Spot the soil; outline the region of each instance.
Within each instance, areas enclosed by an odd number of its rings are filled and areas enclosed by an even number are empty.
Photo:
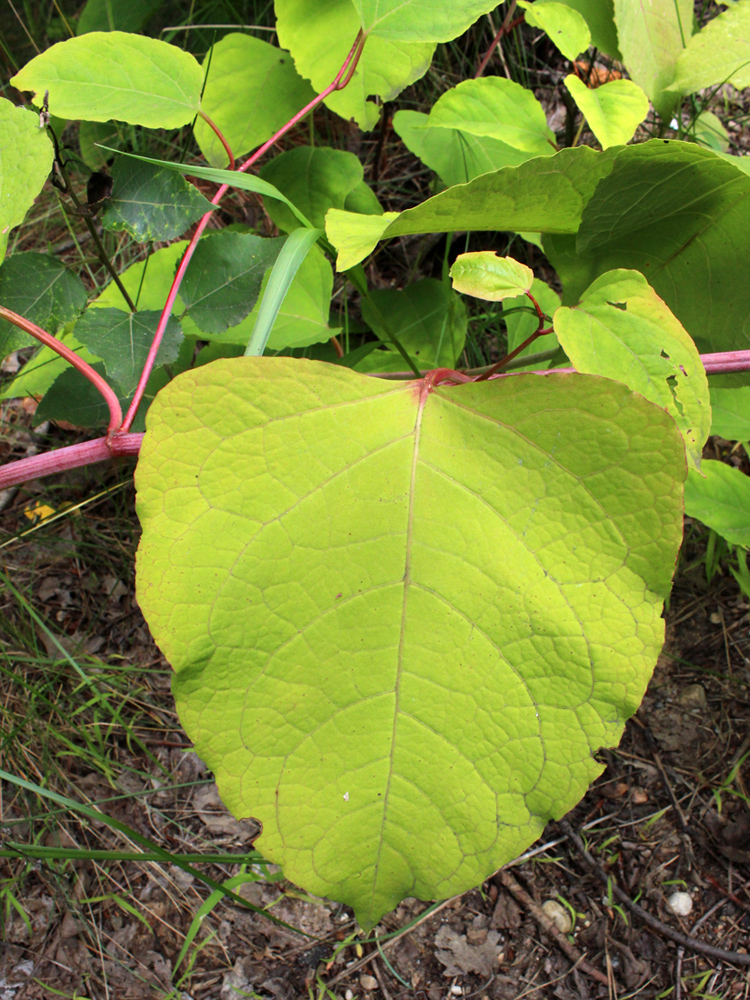
[[[302,932],[296,933],[233,901],[209,902],[210,888],[171,862],[1,859],[4,941],[0,948],[0,1000],[39,1000],[56,996],[139,1000],[154,997],[205,1000],[240,998],[485,998],[746,997],[750,994],[750,798],[747,785],[750,744],[750,622],[747,603],[731,575],[722,568],[706,583],[705,532],[688,522],[683,561],[666,614],[668,639],[644,701],[617,749],[601,752],[606,771],[562,824],[552,823],[524,856],[468,894],[433,905],[409,898],[364,940],[346,907],[300,893],[274,870],[251,863],[197,864],[201,873],[234,887],[243,899]],[[29,623],[11,592],[3,592],[0,643],[6,663],[23,675],[27,692],[46,682],[67,695],[36,719],[48,735],[34,736],[30,707],[19,704],[15,678],[6,673],[1,688],[6,717],[16,724],[28,778],[77,801],[90,801],[171,853],[246,855],[258,828],[230,817],[218,799],[213,781],[178,726],[169,689],[170,673],[141,618],[133,595],[132,560],[137,535],[129,468],[101,466],[32,485],[14,494],[0,516],[3,572],[44,617],[46,628],[32,627],[41,660],[28,662]],[[140,849],[103,822],[58,809],[6,782],[0,804],[6,839],[15,843],[118,851]],[[110,692],[108,669],[127,671],[120,719],[97,719],[96,710],[70,696],[79,681],[65,655],[69,653]],[[665,928],[737,956],[734,960],[703,954],[643,923],[615,894],[612,883]],[[18,454],[38,444],[19,403],[6,405],[6,416],[17,428],[6,439]],[[35,527],[29,518],[42,502],[67,515]],[[102,726],[102,749],[87,757],[83,732]],[[670,896],[685,892],[690,912],[680,917],[670,910]],[[547,931],[543,905],[563,922],[563,933]],[[601,872],[593,871],[574,842],[579,834]],[[39,745],[49,736],[50,765],[45,768]],[[186,934],[193,940],[178,968]],[[5,754],[4,768],[20,773]]]

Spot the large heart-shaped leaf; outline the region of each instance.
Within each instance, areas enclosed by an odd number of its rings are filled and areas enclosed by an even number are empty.
[[[288,359],[223,360],[177,376],[152,405],[135,479],[143,534],[138,555],[138,599],[156,640],[175,669],[174,688],[182,724],[215,774],[224,800],[237,816],[256,816],[264,825],[258,849],[305,889],[353,904],[363,927],[370,927],[404,896],[445,897],[473,886],[535,839],[549,818],[568,811],[602,768],[592,752],[619,739],[625,719],[638,707],[663,639],[661,612],[681,538],[684,448],[668,414],[618,383],[578,374],[523,375],[433,390],[430,380],[393,384],[334,366]]]
[[[177,128],[189,122],[199,110],[203,74],[200,66],[191,54],[160,40],[119,31],[89,33],[57,43],[30,61],[10,82],[20,90],[33,92],[39,100],[48,89],[50,112],[61,118],[106,121],[114,119],[153,128]]]
[[[16,107],[8,101],[0,98],[0,192],[0,262],[3,258],[10,229],[22,222],[28,210],[33,204],[51,169],[53,160],[53,147],[45,129],[39,129],[39,116],[28,110]]]

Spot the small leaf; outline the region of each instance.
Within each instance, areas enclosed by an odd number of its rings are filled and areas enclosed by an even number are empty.
[[[104,362],[109,379],[117,383],[126,396],[130,396],[136,388],[161,315],[160,311],[143,311],[136,313],[127,313],[111,308],[92,308],[76,323],[75,332],[77,339]],[[170,315],[156,359],[155,369],[176,360],[183,340],[183,334],[179,321]]]
[[[181,296],[189,312],[190,317],[200,330],[210,334],[220,333],[230,327],[235,326],[248,315],[258,296],[265,271],[275,260],[284,242],[284,238],[271,239],[223,230],[200,239],[181,287]]]
[[[137,508],[143,530],[137,560],[137,597],[157,643],[173,666],[176,704],[188,736],[216,776],[222,798],[237,816],[256,816],[264,827],[256,848],[299,886],[350,904],[366,931],[405,896],[442,899],[474,886],[538,837],[548,820],[568,811],[602,770],[593,753],[616,742],[644,693],[665,635],[661,613],[682,536],[683,443],[669,414],[618,383],[578,374],[525,375],[430,390],[424,382],[392,384],[339,367],[291,359],[238,358],[200,367],[173,380],[154,401],[136,472]]]
[[[562,307],[554,314],[554,327],[561,345],[575,368],[583,373],[601,375],[621,381],[670,413],[684,436],[690,466],[699,467],[703,447],[710,431],[711,418],[706,374],[694,343],[676,318],[639,272],[626,270],[615,270],[602,275],[584,293],[578,306],[573,309]]]
[[[691,470],[685,485],[685,511],[688,516],[696,518],[725,538],[730,544],[750,546],[750,478],[739,470],[719,461],[706,460],[702,463],[701,472]]]
[[[750,441],[750,386],[734,388],[716,388],[710,384],[710,393],[712,414],[711,435],[718,435],[730,441]]]
[[[420,370],[454,366],[464,347],[467,330],[468,318],[464,303],[446,284],[435,279],[424,279],[407,286],[404,290],[375,289],[361,302],[362,316],[383,343],[383,347],[369,354],[354,367],[361,372],[383,372],[404,370],[406,366],[403,357],[394,346],[390,335],[394,335]]]
[[[192,55],[173,45],[148,37],[118,31],[94,32],[57,43],[30,61],[11,81],[20,91],[32,91],[40,104],[44,91],[49,90],[49,107],[51,112],[61,118],[103,122],[114,119],[153,128],[177,128],[190,122],[199,109],[203,74],[200,66]]]
[[[461,254],[457,257],[450,270],[453,286],[457,291],[485,300],[498,301],[527,292],[531,287],[534,277],[530,268],[510,257],[499,257],[494,251],[480,251]]]
[[[264,142],[315,96],[311,86],[297,74],[290,54],[267,42],[242,33],[229,33],[218,41],[204,58],[203,71],[208,74],[200,108],[219,128],[237,158]],[[199,117],[194,127],[195,138],[206,159],[215,166],[224,167],[228,162],[226,151],[213,130]]]
[[[363,166],[354,154],[328,147],[298,146],[273,158],[260,172],[261,178],[270,183],[289,199],[312,223],[314,227],[324,227],[326,211],[332,207],[343,209],[349,197],[363,182]],[[273,221],[279,228],[289,232],[301,224],[284,204],[271,202],[266,207]],[[381,214],[382,210],[375,199],[376,213]]]
[[[712,111],[702,111],[694,121],[691,129],[692,135],[699,144],[721,154],[726,154],[729,147],[729,134],[719,119]]]
[[[113,188],[110,200],[102,216],[102,226],[110,231],[126,231],[139,242],[169,241],[179,236],[213,207],[201,193],[177,173],[126,157],[118,157],[112,169]]]
[[[631,81],[623,79],[610,81],[590,90],[574,73],[565,78],[565,84],[588,123],[594,135],[605,150],[609,146],[626,144],[633,136],[637,127],[647,116],[649,108],[648,98],[640,87]]]
[[[678,57],[671,89],[682,94],[691,93],[705,88],[717,86],[728,82],[738,89],[750,86],[750,0],[740,0],[711,20],[696,34],[687,40],[687,45]]]
[[[532,3],[527,0],[518,0],[518,6],[526,11],[525,20],[530,26],[537,27],[546,32],[550,39],[565,57],[571,61],[576,59],[580,53],[588,49],[591,43],[591,35],[586,20],[577,10],[563,2],[555,2],[555,0],[536,0]]]
[[[111,31],[140,32],[150,18],[162,4],[163,0],[129,0],[125,3],[114,0],[88,0],[78,19],[76,34],[81,35],[95,31]]]
[[[76,318],[86,305],[87,294],[84,286],[75,273],[69,270],[58,260],[47,255],[31,252],[10,255],[0,267],[0,303],[54,335],[63,324]],[[0,320],[0,358],[19,348],[39,343],[36,339],[4,320]]]
[[[0,261],[4,258],[8,234],[11,229],[22,222],[28,210],[41,190],[51,169],[54,155],[52,144],[44,129],[39,129],[39,116],[31,111],[16,106],[0,97],[0,132],[2,139],[0,146],[0,232]]]

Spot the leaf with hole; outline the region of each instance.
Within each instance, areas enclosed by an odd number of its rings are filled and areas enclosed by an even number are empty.
[[[260,39],[242,33],[230,33],[219,40],[206,55],[202,66],[207,78],[200,108],[214,123],[225,137],[235,157],[239,157],[267,140],[315,96],[310,84],[299,76],[289,53]],[[203,154],[210,163],[223,168],[228,162],[226,151],[216,134],[205,121],[199,118],[194,127],[195,138]]]
[[[151,128],[177,128],[190,122],[199,109],[203,74],[200,66],[192,55],[177,47],[153,38],[118,31],[89,33],[57,43],[30,61],[12,79],[12,85],[22,91],[31,91],[40,104],[45,91],[49,90],[49,107],[51,112],[61,118],[103,122],[114,119]]]
[[[245,358],[215,362],[177,377],[154,401],[136,472],[137,508],[143,531],[137,558],[137,598],[157,642],[175,670],[173,686],[180,718],[197,751],[214,773],[225,802],[237,817],[255,816],[264,826],[256,848],[304,890],[351,904],[366,931],[405,896],[444,898],[474,886],[536,839],[548,821],[568,811],[603,767],[592,754],[616,742],[643,695],[663,640],[662,611],[682,534],[683,443],[668,414],[618,383],[578,374],[523,375],[457,386],[386,382],[334,366],[291,359]]]
[[[118,157],[112,169],[113,188],[110,199],[102,215],[102,226],[111,231],[126,231],[139,242],[170,241],[181,235],[213,207],[197,189],[178,174],[128,157]]]

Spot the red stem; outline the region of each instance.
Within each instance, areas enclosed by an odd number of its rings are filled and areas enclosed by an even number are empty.
[[[176,298],[185,273],[201,236],[212,214],[213,209],[202,217],[183,255],[171,287],[132,401],[121,426],[122,431],[129,431],[143,396]],[[281,137],[333,92],[343,88],[351,79],[362,52],[366,36],[360,31],[342,67],[330,85],[313,99],[246,160],[239,168],[239,172],[246,172]],[[231,185],[222,184],[210,201],[215,207]]]
[[[537,329],[516,348],[501,359],[486,372],[476,378],[475,381],[484,381],[491,377],[523,351],[528,346],[538,338],[553,332],[553,328],[543,329],[545,315],[531,292],[527,290],[525,293],[534,306],[538,317],[538,324]]]
[[[234,170],[236,165],[234,155],[226,139],[218,127],[208,115],[199,109],[198,114],[214,132],[221,143],[228,157],[229,163],[228,169]]]
[[[108,433],[111,434],[118,429],[122,420],[122,414],[119,401],[115,393],[107,383],[88,363],[83,360],[73,351],[56,338],[31,321],[0,305],[0,316],[52,349],[70,363],[86,377],[99,391],[107,404],[110,414]]]
[[[497,32],[485,55],[481,61],[475,74],[475,79],[481,77],[496,47],[505,35],[510,33],[517,26],[524,22],[525,16],[523,14],[512,20],[510,20],[517,4],[513,3],[510,8],[500,28]]]

